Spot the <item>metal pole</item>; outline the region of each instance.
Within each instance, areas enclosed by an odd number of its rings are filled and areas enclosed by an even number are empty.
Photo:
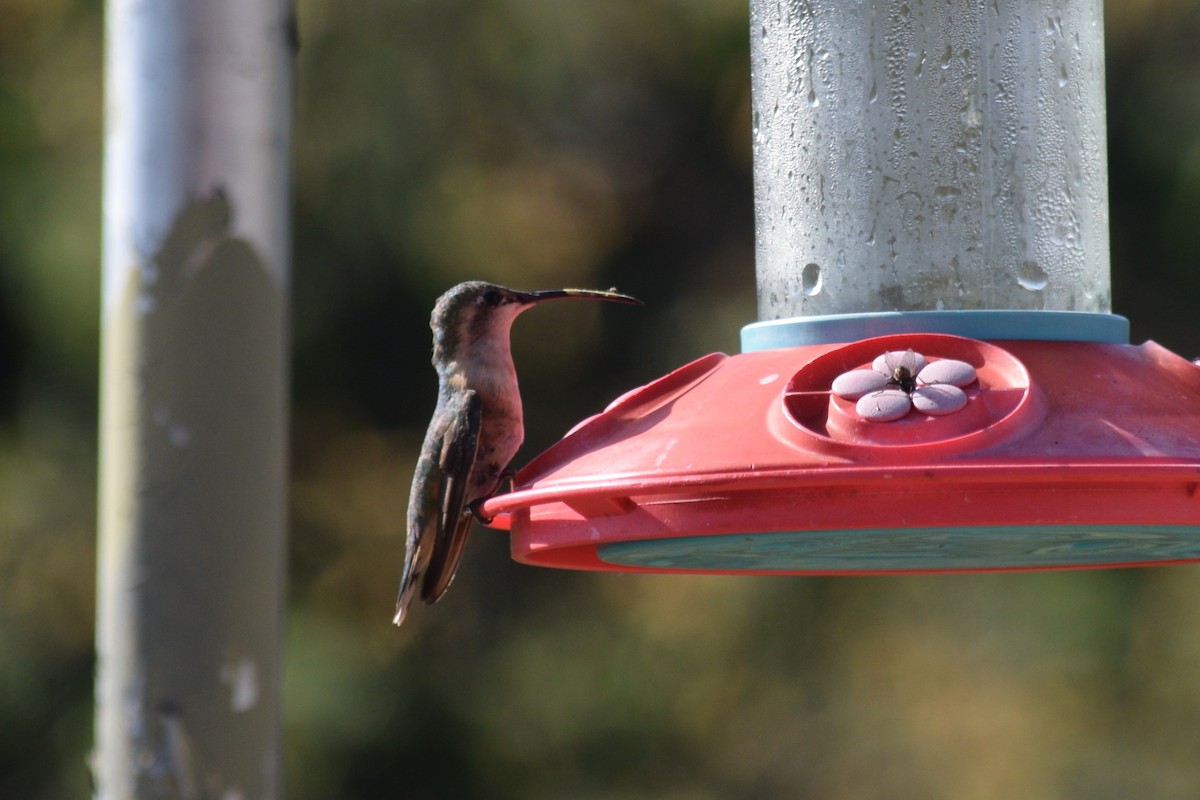
[[[106,142],[96,703],[96,784],[99,798],[274,798],[280,796],[280,688],[286,469],[286,290],[289,255],[288,215],[293,18],[288,0],[110,0],[107,10]]]
[[[907,0],[751,0],[751,13],[759,319],[882,311],[1009,309],[1106,312],[1110,311],[1102,0],[998,0],[945,3]]]

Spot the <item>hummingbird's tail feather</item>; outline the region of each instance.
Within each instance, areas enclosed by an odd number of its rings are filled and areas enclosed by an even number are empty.
[[[451,527],[431,557],[428,569],[421,583],[421,599],[427,605],[432,605],[438,601],[454,579],[461,561],[474,517],[469,510],[463,509],[457,518],[453,520]]]
[[[429,567],[432,531],[426,533],[426,529],[431,527],[430,523],[419,516],[410,516],[408,537],[402,574],[392,623],[398,626],[402,624],[413,599]]]
[[[407,565],[403,575],[396,603],[393,619],[393,624],[399,626],[403,623],[412,599],[420,582],[420,575],[416,575]]]

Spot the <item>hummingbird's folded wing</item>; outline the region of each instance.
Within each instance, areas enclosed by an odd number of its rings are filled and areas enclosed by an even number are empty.
[[[428,569],[421,586],[421,598],[427,605],[437,601],[449,586],[460,563],[473,518],[467,507],[467,494],[470,484],[470,477],[476,460],[482,415],[482,403],[478,394],[471,389],[457,395],[446,407],[447,423],[439,461],[440,487],[440,511],[435,542]]]

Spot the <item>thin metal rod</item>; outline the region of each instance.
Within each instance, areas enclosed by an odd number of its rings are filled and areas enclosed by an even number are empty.
[[[759,319],[884,311],[1014,309],[1109,312],[1110,300],[1102,0],[998,0],[946,3],[909,0],[751,0],[751,22]]]
[[[286,484],[288,211],[293,21],[289,0],[109,0],[107,11],[106,128],[96,703],[96,797],[112,800],[131,798],[280,797],[281,645]]]

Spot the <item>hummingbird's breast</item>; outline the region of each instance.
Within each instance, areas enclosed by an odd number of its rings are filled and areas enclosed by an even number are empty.
[[[477,389],[482,399],[482,417],[478,461],[492,460],[501,462],[500,469],[506,467],[518,450],[524,438],[522,405],[515,373],[511,373],[505,380],[496,380],[495,376]]]
[[[464,387],[475,391],[481,400],[481,420],[476,460],[470,476],[471,494],[476,497],[491,494],[497,487],[504,471],[518,451],[524,439],[522,407],[516,373],[509,350],[503,346],[477,349],[469,360],[458,362],[456,372]]]

